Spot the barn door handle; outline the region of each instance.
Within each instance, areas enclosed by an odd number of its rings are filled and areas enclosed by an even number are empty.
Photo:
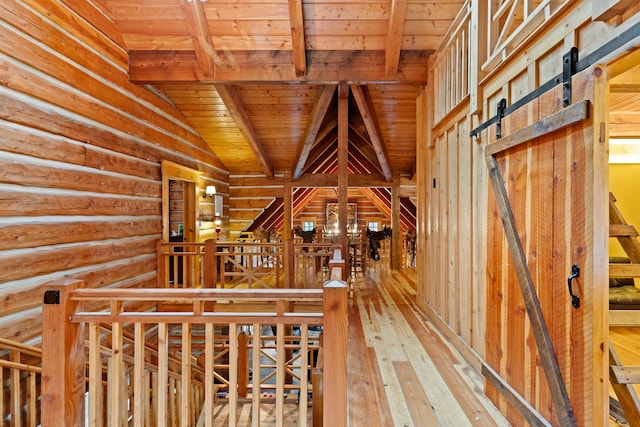
[[[572,280],[577,278],[578,276],[579,278],[580,270],[579,265],[575,264],[574,263],[571,270],[571,274],[568,278],[568,289],[572,300],[572,304],[574,308],[579,308],[580,304],[580,300],[579,296],[573,293],[572,284]]]

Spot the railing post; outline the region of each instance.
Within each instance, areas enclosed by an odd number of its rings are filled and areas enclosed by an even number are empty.
[[[205,241],[204,256],[204,288],[215,288],[216,286],[215,275],[217,271],[216,258],[216,251],[215,240],[209,239]]]
[[[248,394],[249,370],[249,356],[248,336],[245,332],[241,332],[238,337],[238,376],[237,380],[238,386],[238,397],[246,398]]]
[[[325,283],[323,297],[324,329],[323,339],[324,343],[323,350],[324,369],[323,388],[323,408],[327,409],[323,415],[323,425],[329,427],[346,427],[347,423],[347,328],[348,324],[347,311],[347,283],[342,280],[332,280]]]
[[[163,240],[159,239],[156,243],[157,272],[157,284],[158,288],[164,288],[167,282],[166,277],[167,273],[165,259],[163,255]]]
[[[68,427],[84,426],[85,414],[85,370],[84,325],[71,322],[69,317],[75,313],[80,303],[70,300],[69,296],[71,291],[84,285],[82,281],[66,278],[45,285],[42,319],[43,328],[42,347],[42,368],[41,393],[42,427],[49,427],[69,426]]]
[[[284,288],[291,289],[298,286],[297,285],[294,278],[295,276],[295,258],[294,239],[289,239],[285,241],[284,250],[284,270],[285,279]]]
[[[344,258],[342,255],[342,245],[338,244],[334,245],[333,256],[329,263],[329,267],[330,277],[332,280],[337,279],[333,274],[333,268],[340,268],[341,270],[340,280],[346,281],[348,276],[348,272],[346,268],[346,263]]]

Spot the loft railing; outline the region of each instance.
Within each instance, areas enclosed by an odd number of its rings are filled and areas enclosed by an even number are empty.
[[[304,289],[321,288],[323,282],[327,280],[329,275],[328,265],[333,253],[334,244],[328,243],[307,244],[290,241],[285,243],[261,243],[237,241],[227,242],[212,240],[204,242],[157,242],[158,287],[163,288],[261,288],[266,289],[295,287]]]
[[[294,268],[295,280],[295,284],[301,284],[301,288],[321,288],[324,281],[329,278],[329,262],[333,255],[334,243],[326,242],[328,243],[294,243],[294,260],[295,264]]]
[[[40,424],[40,405],[39,392],[41,377],[41,349],[34,347],[0,338],[0,390],[2,394],[0,401],[0,425],[26,426],[36,426]],[[9,397],[5,401],[5,396]]]
[[[314,414],[314,419],[323,418],[325,425],[346,426],[346,365],[347,295],[341,251],[337,248],[329,266],[331,277],[322,290],[294,289],[82,289],[82,283],[71,279],[47,286],[43,308],[43,328],[48,332],[43,337],[42,426],[84,426],[86,412],[90,425],[170,425],[166,415],[175,413],[180,425],[213,425],[216,405],[226,405],[230,427],[237,425],[236,410],[241,402],[247,365],[251,371],[251,383],[245,386],[251,396],[252,413],[259,415],[263,390],[274,390],[276,425],[285,425],[284,414],[285,392],[298,393],[298,425],[307,425],[308,393],[313,389],[314,409],[329,408],[326,413]],[[182,311],[134,311],[129,307],[147,307],[167,301],[174,302]],[[323,356],[315,358],[319,337],[309,337],[308,329],[322,326]],[[85,361],[88,366],[88,407],[85,412]],[[131,345],[125,345],[125,331],[132,331],[134,339]],[[262,330],[275,327],[275,338],[263,336]],[[251,351],[251,362],[239,362],[246,349]],[[143,349],[151,342],[158,352],[150,354]],[[88,330],[88,354],[85,359],[84,336]],[[219,390],[227,392],[225,402],[216,398]],[[220,354],[227,354],[226,362],[221,362]],[[261,375],[266,368],[276,372]],[[274,384],[264,381],[266,377],[274,379]],[[263,362],[266,353],[273,359]],[[291,333],[294,329],[300,331],[299,336]],[[203,373],[192,375],[200,367]],[[111,333],[105,338],[105,328]],[[105,371],[105,359],[109,368]]]
[[[536,31],[543,27],[544,23],[556,17],[562,9],[572,3],[568,0],[537,0],[533,1],[513,0],[487,0],[485,9],[487,22],[487,49],[486,60],[481,68],[486,71],[490,70],[513,53],[516,48],[529,38],[535,36]]]
[[[470,2],[466,2],[451,27],[439,50],[433,67],[434,79],[437,83],[434,87],[434,122],[439,123],[464,100],[468,97],[470,89],[470,80],[474,71],[473,67],[477,66],[469,57],[471,52],[470,47],[472,32],[471,7]]]

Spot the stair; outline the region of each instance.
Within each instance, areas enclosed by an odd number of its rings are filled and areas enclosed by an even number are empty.
[[[620,418],[619,409],[622,409],[627,422],[632,426],[640,426],[640,400],[633,387],[634,384],[640,384],[640,367],[623,366],[611,342],[609,348],[610,381],[618,399],[618,403],[614,401],[609,405],[618,420]],[[628,258],[629,263],[610,263],[610,278],[631,278],[640,277],[640,242],[638,232],[633,225],[628,224],[615,204],[616,200],[614,195],[610,192],[609,205],[610,229],[610,237],[617,238]],[[615,312],[628,310],[610,310],[610,326],[616,323],[615,318],[611,322],[612,316]],[[630,315],[636,318],[640,318],[640,311],[636,311]]]

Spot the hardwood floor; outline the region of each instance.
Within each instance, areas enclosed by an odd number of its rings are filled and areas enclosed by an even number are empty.
[[[360,426],[372,427],[377,426],[508,426],[508,422],[483,394],[483,378],[479,376],[433,327],[421,313],[415,302],[415,271],[408,269],[398,270],[370,269],[366,272],[358,274],[355,280],[355,297],[350,306],[349,317],[349,418],[351,427]]]

